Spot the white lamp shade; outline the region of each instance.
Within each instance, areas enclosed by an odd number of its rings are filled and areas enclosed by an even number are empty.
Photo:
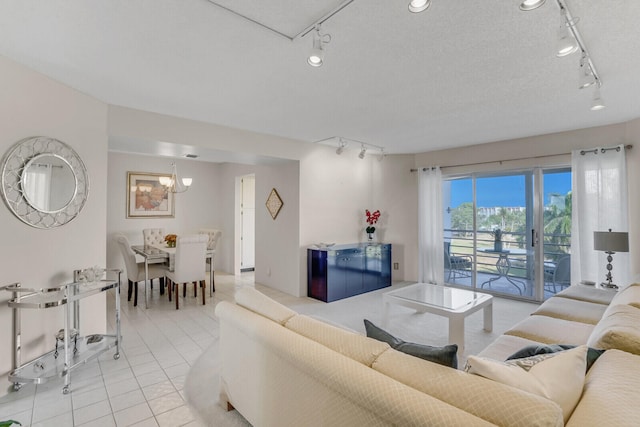
[[[182,178],[182,182],[184,186],[189,187],[192,183],[192,178]]]
[[[603,231],[605,232],[594,231],[594,250],[609,252],[629,252],[628,232],[621,232]]]

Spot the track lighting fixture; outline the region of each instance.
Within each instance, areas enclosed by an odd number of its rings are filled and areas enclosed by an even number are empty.
[[[594,94],[590,109],[593,111],[596,111],[601,110],[605,108],[605,105],[600,93],[600,89],[598,84],[594,90]]]
[[[340,156],[350,146],[356,147],[360,144],[360,148],[358,156],[360,159],[364,159],[368,151],[374,153],[374,155],[378,155],[378,160],[382,161],[386,155],[384,147],[339,136],[334,136],[314,142],[316,143],[326,145],[335,148],[335,153]]]
[[[602,85],[602,81],[591,58],[577,26],[579,18],[574,18],[568,8],[565,0],[556,0],[561,16],[561,22],[558,32],[558,50],[556,55],[560,57],[568,55],[578,50],[582,51],[579,66],[579,88],[582,89],[594,85],[596,86],[593,101],[591,106],[591,110],[599,110],[604,108],[604,104],[600,95],[600,88]],[[523,0],[520,6],[520,10],[527,11],[532,10],[541,6],[546,1],[532,0]]]
[[[321,34],[320,29],[320,25],[316,25],[314,34],[313,39],[313,44],[311,52],[307,59],[308,64],[313,67],[319,67],[323,65],[324,59],[324,45],[329,43],[332,37],[328,34]]]
[[[592,85],[595,83],[595,78],[592,73],[588,59],[584,51],[580,61],[579,72],[579,89],[583,89]]]
[[[421,12],[425,10],[430,7],[431,1],[432,0],[411,0],[408,5],[408,7],[409,11],[413,13],[417,13]]]
[[[528,11],[536,9],[544,4],[546,0],[524,0],[520,5],[520,9],[524,11]]]

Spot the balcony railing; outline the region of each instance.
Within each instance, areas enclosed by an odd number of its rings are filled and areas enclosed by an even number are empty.
[[[444,229],[445,241],[450,242],[450,254],[455,255],[470,255],[475,263],[475,271],[478,276],[476,281],[478,287],[486,277],[499,275],[497,264],[500,254],[483,251],[494,249],[494,239],[491,231],[481,230],[476,231],[465,229]],[[508,271],[508,277],[517,280],[521,280],[529,283],[528,290],[529,297],[533,291],[532,279],[534,275],[533,266],[533,253],[526,251],[527,234],[523,232],[509,232],[503,231],[503,250],[510,250],[509,257],[510,267]],[[543,243],[544,251],[544,266],[545,276],[552,275],[557,261],[562,257],[570,253],[571,234],[545,234]],[[471,286],[471,277],[461,280],[450,280],[451,282]],[[518,292],[515,288],[506,287],[508,293]],[[474,259],[474,232],[476,236],[476,250]],[[544,281],[549,281],[546,276]]]

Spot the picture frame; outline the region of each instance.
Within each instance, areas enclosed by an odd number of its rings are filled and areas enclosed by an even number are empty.
[[[160,183],[160,177],[172,178],[170,174],[164,174],[141,172],[127,172],[127,218],[175,218],[175,195]]]
[[[284,204],[277,191],[274,187],[270,193],[267,199],[266,204],[267,209],[271,215],[273,220],[275,220]]]

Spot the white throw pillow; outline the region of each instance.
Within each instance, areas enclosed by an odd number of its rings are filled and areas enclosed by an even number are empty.
[[[555,353],[543,354],[521,359],[511,360],[504,362],[469,355],[465,369],[469,373],[478,375],[549,399],[557,403],[562,409],[565,422],[567,421],[581,397],[584,385],[586,368],[586,358],[588,347],[583,345],[569,350]]]

